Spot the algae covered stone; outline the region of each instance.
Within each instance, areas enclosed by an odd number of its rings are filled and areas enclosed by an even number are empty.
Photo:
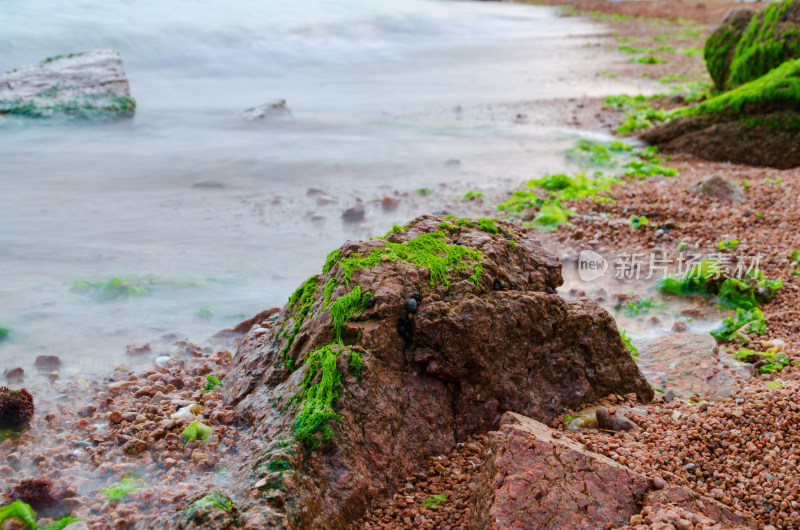
[[[760,13],[754,14],[745,9],[737,9],[727,14],[720,26],[707,40],[704,52],[709,71],[718,89],[730,89],[756,79],[789,60],[800,57],[800,0],[785,0],[767,5]]]
[[[240,496],[259,489],[263,500],[242,512],[243,519],[268,506],[282,521],[280,525],[296,528],[344,528],[362,514],[369,504],[395,491],[429,456],[446,454],[471,435],[490,431],[504,412],[511,409],[548,423],[568,410],[611,393],[633,393],[648,402],[653,394],[625,347],[611,315],[589,300],[564,300],[555,291],[562,283],[560,262],[537,241],[534,231],[511,223],[488,219],[424,216],[375,239],[348,242],[330,253],[321,272],[303,283],[275,319],[243,337],[223,388],[250,440],[234,465],[242,468]],[[279,456],[290,465],[275,464]]]
[[[704,54],[707,68],[718,90],[724,90],[730,71],[730,64],[742,35],[757,11],[747,6],[730,10],[723,19],[720,25],[707,39],[704,48]]]
[[[679,117],[643,133],[642,139],[667,152],[687,152],[708,160],[717,160],[783,169],[795,167],[800,165],[800,86],[800,59],[793,59],[785,62],[758,78],[710,98],[694,107],[683,109]]]
[[[114,50],[106,49],[47,58],[39,63],[19,68],[0,76],[0,117],[25,119],[30,118],[41,119],[46,118],[103,120],[132,117],[136,104],[132,97],[120,55]]]

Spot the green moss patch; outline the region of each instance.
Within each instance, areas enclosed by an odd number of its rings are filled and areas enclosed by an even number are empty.
[[[356,314],[360,314],[365,310],[367,301],[371,297],[371,293],[366,293],[362,294],[360,286],[356,285],[348,294],[338,299],[330,304],[330,314],[333,322],[334,332],[334,337],[333,342],[337,344],[342,344],[342,333],[347,322]]]
[[[123,474],[119,483],[109,488],[101,488],[105,496],[104,503],[117,502],[125,498],[131,493],[137,491],[143,487],[144,483],[139,474],[134,472],[131,472]]]
[[[294,324],[292,329],[289,333],[287,342],[282,351],[282,353],[285,357],[292,345],[296,335],[306,318],[314,302],[314,298],[317,288],[317,276],[313,275],[290,296],[287,306],[294,308],[300,301],[300,309],[294,317]]]
[[[788,22],[787,12],[793,4],[793,0],[785,0],[769,4],[759,13],[753,16],[738,42],[731,61],[726,87],[734,87],[760,77],[788,60],[800,57],[800,28]]]
[[[334,403],[340,397],[342,376],[337,367],[337,354],[333,350],[334,345],[326,345],[316,350],[306,359],[307,369],[300,385],[304,395],[301,409],[296,418],[294,426],[297,439],[314,447],[331,439],[334,433],[328,424],[330,420],[338,420],[338,415],[333,408]]]
[[[349,285],[353,272],[360,269],[372,268],[383,262],[390,261],[400,261],[413,264],[417,267],[428,269],[431,277],[430,284],[432,288],[438,284],[448,286],[453,273],[471,272],[469,279],[477,285],[483,269],[481,265],[482,255],[479,251],[459,245],[447,244],[445,235],[441,232],[431,232],[422,234],[408,241],[401,243],[386,242],[385,247],[375,249],[366,256],[353,255],[341,260],[342,276],[345,283]]]
[[[430,508],[438,507],[442,503],[446,502],[449,497],[445,494],[436,494],[430,496],[421,502],[421,505]]]
[[[730,91],[720,94],[700,103],[696,107],[682,110],[686,114],[753,114],[767,112],[774,110],[797,110],[796,114],[800,112],[800,59],[796,59],[784,63],[759,78],[744,84]]]

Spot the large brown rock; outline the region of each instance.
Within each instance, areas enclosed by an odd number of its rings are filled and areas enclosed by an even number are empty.
[[[383,239],[346,243],[341,249],[342,259],[383,254],[387,244],[406,250],[437,231],[449,250],[479,251],[480,262],[466,260],[448,269],[444,278],[431,282],[431,269],[400,259],[375,260],[371,267],[352,269],[353,261],[331,260],[329,271],[306,283],[307,300],[284,308],[276,320],[252,329],[243,339],[225,383],[227,397],[237,408],[239,419],[251,427],[252,441],[242,456],[240,494],[261,490],[261,499],[285,515],[284,525],[297,528],[341,528],[362,514],[371,501],[394,492],[427,456],[447,453],[462,439],[497,427],[500,416],[509,409],[548,422],[565,410],[612,393],[633,393],[648,401],[653,393],[622,342],[612,316],[589,300],[566,301],[554,293],[562,281],[560,264],[528,231],[510,223],[471,223],[425,215]],[[337,281],[329,299],[340,300],[357,289],[374,299],[340,328],[341,341],[327,350],[336,365],[325,374],[316,354],[337,335],[322,287],[333,279]],[[297,441],[298,414],[306,411],[309,382],[336,393],[331,416],[305,444]],[[352,275],[349,285],[344,281],[346,264]],[[353,355],[364,364],[352,363]]]
[[[500,431],[490,433],[490,454],[483,468],[476,492],[471,528],[475,530],[493,529],[601,529],[610,524],[616,527],[626,526],[633,516],[641,513],[653,522],[675,523],[679,519],[716,522],[715,528],[747,528],[752,526],[712,499],[701,497],[685,488],[670,485],[661,491],[655,488],[664,486],[604,456],[588,451],[579,443],[562,437],[556,438],[548,427],[534,420],[511,412],[502,417]]]
[[[641,139],[667,153],[689,153],[705,160],[724,161],[761,167],[772,167],[780,169],[787,169],[800,166],[800,130],[795,125],[797,112],[793,109],[763,112],[757,110],[744,116],[735,113],[705,114],[678,118],[642,132]]]

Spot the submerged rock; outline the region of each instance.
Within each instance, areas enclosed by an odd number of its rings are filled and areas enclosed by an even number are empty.
[[[256,120],[289,118],[293,115],[286,104],[286,100],[275,100],[266,104],[248,109],[242,112],[242,118],[247,121],[256,121]]]
[[[743,388],[753,373],[752,365],[734,360],[731,355],[720,352],[716,340],[707,333],[675,333],[652,339],[644,339],[637,342],[639,349],[638,363],[642,371],[653,386],[681,398],[688,398],[694,395],[707,399],[718,397],[727,397]]]
[[[251,426],[252,448],[242,455],[242,496],[256,488],[270,495],[268,504],[283,515],[287,526],[299,528],[342,528],[362,514],[371,501],[391,494],[429,456],[446,453],[470,435],[496,429],[500,416],[509,409],[548,422],[568,409],[613,393],[634,393],[648,402],[653,394],[625,347],[611,315],[589,300],[564,300],[554,292],[562,282],[560,264],[527,230],[508,223],[424,216],[375,240],[348,243],[330,254],[321,275],[312,277],[300,287],[264,334],[252,329],[243,339],[224,385],[228,400],[236,406],[239,420]],[[508,288],[501,291],[492,289],[498,279]],[[416,312],[409,312],[409,298],[416,302]]]
[[[33,118],[101,119],[131,117],[135,109],[135,101],[130,95],[130,90],[120,55],[114,50],[107,49],[52,57],[36,64],[20,68],[0,75],[0,115]]]
[[[624,527],[641,513],[652,518],[655,514],[666,523],[675,523],[677,519],[690,514],[702,522],[709,519],[721,526],[715,528],[746,528],[752,526],[724,506],[709,498],[701,497],[685,488],[667,485],[660,477],[648,478],[602,455],[591,452],[577,442],[561,437],[539,422],[517,414],[506,413],[501,420],[500,430],[489,435],[490,450],[476,489],[471,528],[475,530],[519,528],[553,529],[588,529]]]

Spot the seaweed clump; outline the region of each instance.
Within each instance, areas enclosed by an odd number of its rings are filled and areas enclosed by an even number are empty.
[[[46,509],[60,503],[61,498],[61,494],[54,485],[52,481],[42,478],[23,479],[5,495],[9,500],[14,501],[19,500],[28,504],[37,511]]]
[[[35,410],[34,401],[33,397],[27,389],[13,390],[6,387],[0,387],[0,429],[19,429],[24,427],[32,420]]]
[[[16,500],[7,505],[0,507],[0,524],[4,524],[7,520],[17,520],[23,525],[31,530],[36,530],[37,526],[36,519],[36,515],[33,509],[27,504],[20,500]]]
[[[344,282],[349,285],[353,272],[359,269],[375,267],[382,262],[389,261],[399,261],[411,263],[420,268],[424,268],[430,271],[430,282],[431,288],[440,283],[446,287],[450,284],[450,274],[470,269],[472,273],[469,278],[474,284],[478,284],[483,269],[480,263],[483,257],[479,251],[459,245],[451,245],[446,242],[444,233],[436,231],[422,234],[408,241],[401,243],[386,242],[386,247],[375,249],[366,256],[355,254],[341,260]]]
[[[337,346],[329,344],[318,349],[311,354],[306,361],[308,367],[300,384],[301,389],[305,392],[302,408],[295,419],[295,429],[297,440],[310,443],[313,448],[317,447],[320,443],[329,441],[333,436],[334,432],[328,424],[330,420],[338,420],[338,415],[333,408],[334,403],[340,397],[342,376],[337,367],[337,351],[333,350]]]
[[[794,59],[786,62],[762,76],[727,92],[715,96],[699,104],[695,107],[683,110],[687,114],[735,114],[744,115],[765,113],[785,109],[796,109],[800,103],[800,59]]]
[[[232,514],[234,507],[232,501],[225,494],[214,491],[188,505],[182,512],[187,521],[200,524],[209,522],[213,516],[213,512],[222,512],[225,514]]]
[[[718,259],[709,258],[702,261],[690,269],[679,279],[669,277],[658,283],[658,290],[664,294],[673,295],[690,295],[695,294],[710,298],[714,298],[721,304],[731,309],[735,309],[735,314],[725,318],[719,326],[709,333],[719,341],[728,341],[737,337],[746,343],[748,339],[741,333],[746,327],[750,332],[762,335],[766,330],[766,321],[759,306],[763,303],[770,301],[783,284],[782,279],[766,279],[762,270],[751,270],[740,279],[728,276]]]

